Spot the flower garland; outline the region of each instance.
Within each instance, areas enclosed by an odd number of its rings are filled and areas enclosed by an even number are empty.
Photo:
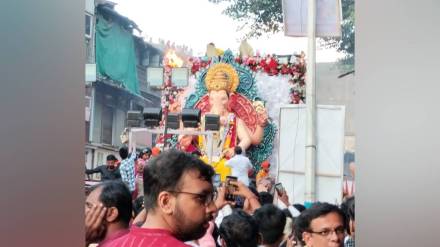
[[[306,71],[305,54],[306,53],[302,52],[299,54],[295,54],[292,57],[269,55],[262,57],[258,55],[250,57],[236,57],[235,62],[241,65],[247,66],[251,70],[255,72],[263,72],[271,76],[285,75],[290,76],[289,83],[291,87],[290,94],[290,103],[295,104],[305,103],[305,75]],[[193,57],[188,59],[189,67],[192,75],[196,75],[200,70],[205,69],[211,64],[211,59],[207,57]]]

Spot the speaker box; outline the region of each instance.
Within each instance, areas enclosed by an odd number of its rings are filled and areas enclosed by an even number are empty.
[[[127,126],[130,127],[139,127],[141,126],[141,122],[140,118],[139,120],[133,120],[127,119]]]
[[[148,127],[158,127],[160,122],[162,118],[162,108],[144,108],[143,114],[145,126]]]
[[[179,129],[180,127],[180,115],[181,114],[172,112],[174,113],[169,112],[167,116],[167,127],[171,129]]]
[[[184,127],[194,128],[198,127],[199,122],[200,124],[201,115],[201,111],[198,109],[190,109],[186,108],[182,110],[182,114],[181,116]]]
[[[207,130],[218,131],[220,128],[220,116],[215,114],[206,114],[205,117],[205,130]]]
[[[141,123],[141,112],[139,111],[129,111],[127,112],[127,116],[126,125],[129,127],[140,127]]]
[[[140,120],[141,118],[141,112],[139,111],[128,111],[127,114],[127,119],[130,120]]]

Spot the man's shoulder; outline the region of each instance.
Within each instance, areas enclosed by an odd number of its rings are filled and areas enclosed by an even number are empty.
[[[136,227],[132,227],[129,233],[117,239],[107,246],[110,247],[126,247],[130,246],[137,247],[143,247],[158,246],[157,243],[160,243],[160,246],[165,247],[187,247],[189,246],[180,241],[175,238],[167,232],[163,230],[155,229],[149,229]]]
[[[130,162],[126,159],[125,159],[121,161],[119,168],[120,168],[124,169],[128,164]]]
[[[250,159],[246,156],[244,155],[240,155],[240,160],[244,163],[251,164],[251,163]]]

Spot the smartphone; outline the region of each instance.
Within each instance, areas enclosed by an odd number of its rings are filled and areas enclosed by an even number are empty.
[[[281,196],[283,193],[284,195],[285,190],[282,184],[283,183],[278,183],[276,184],[275,185],[275,189],[277,192],[277,194]]]
[[[214,187],[220,187],[221,183],[221,178],[220,174],[215,174],[213,178],[213,183]]]
[[[231,184],[230,181],[237,181],[237,177],[233,176],[227,176],[225,182],[226,187],[226,191],[225,200],[230,201],[234,201],[236,200],[236,196],[232,193],[234,193],[236,189],[236,186]]]
[[[241,196],[236,196],[235,204],[235,208],[240,208],[242,209],[244,205],[244,198],[240,197]]]

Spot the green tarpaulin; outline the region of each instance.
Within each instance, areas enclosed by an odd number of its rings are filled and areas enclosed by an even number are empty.
[[[98,16],[96,26],[96,59],[98,75],[108,77],[112,80],[119,83],[132,93],[139,95],[139,86],[137,76],[135,50],[133,37],[131,33],[123,28],[116,22],[110,22],[106,20],[101,16]]]

